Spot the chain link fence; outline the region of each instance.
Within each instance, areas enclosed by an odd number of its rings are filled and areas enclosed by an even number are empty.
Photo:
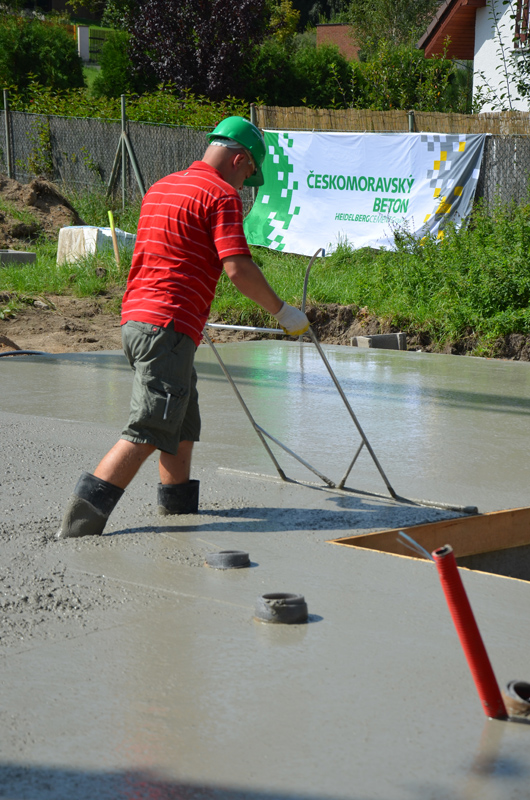
[[[37,176],[44,176],[61,186],[76,190],[107,189],[121,135],[121,122],[89,118],[72,118],[31,114],[23,112],[9,112],[10,122],[13,178],[24,184]],[[127,131],[146,189],[164,176],[187,167],[194,161],[201,159],[207,145],[206,134],[208,130],[133,122],[127,121]],[[140,190],[128,157],[124,174],[127,200],[136,200],[140,195]],[[0,140],[0,172],[8,172],[6,137],[5,111],[0,111],[0,129],[4,135]],[[241,193],[246,214],[252,205],[252,191],[246,188]]]
[[[529,190],[530,170],[530,135],[498,135],[496,136],[487,136],[479,179],[477,185],[475,199],[482,198],[484,205],[490,210],[498,203],[505,205],[512,203],[518,204],[528,202],[530,198]]]
[[[23,112],[9,112],[10,122],[13,177],[24,183],[39,175],[45,176],[62,186],[77,190],[92,189],[105,189],[109,181],[121,135],[121,122],[87,118],[80,119],[30,114]],[[165,175],[187,167],[190,163],[201,158],[207,145],[205,129],[127,122],[128,134],[146,189]],[[530,156],[530,135],[490,135],[486,138],[484,155],[476,193],[490,209],[499,201],[504,204],[526,202],[529,198]],[[7,173],[7,158],[5,112],[0,111],[0,171]],[[126,195],[129,200],[137,198],[140,192],[129,158],[127,160],[125,183]],[[252,205],[252,191],[246,187],[243,191],[244,210],[246,214]]]

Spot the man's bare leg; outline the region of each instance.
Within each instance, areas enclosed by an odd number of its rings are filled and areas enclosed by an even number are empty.
[[[152,445],[144,443],[134,443],[124,439],[120,439],[101,461],[94,472],[95,476],[123,489],[127,487],[147,458],[157,449]]]
[[[171,485],[187,483],[190,479],[191,462],[194,443],[193,441],[181,441],[177,452],[174,456],[164,451],[160,453],[159,466],[160,482],[164,485]]]

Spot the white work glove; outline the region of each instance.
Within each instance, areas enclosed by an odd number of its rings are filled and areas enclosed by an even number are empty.
[[[307,316],[300,310],[284,302],[278,313],[273,315],[285,333],[294,336],[299,336],[306,332],[310,326]]]

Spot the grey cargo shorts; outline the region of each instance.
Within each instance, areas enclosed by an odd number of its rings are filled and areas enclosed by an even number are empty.
[[[196,384],[197,380],[196,372],[193,364],[196,346],[192,339],[186,335],[175,331],[172,323],[166,328],[143,322],[129,321],[122,325],[122,341],[124,351],[134,372],[129,421],[120,438],[133,442],[150,444],[162,451],[175,455],[181,440],[199,441],[201,425]]]

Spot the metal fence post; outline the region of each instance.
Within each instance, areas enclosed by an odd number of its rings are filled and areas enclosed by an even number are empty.
[[[411,132],[415,132],[415,117],[414,110],[410,110],[407,112],[408,116],[408,131]]]
[[[251,102],[250,107],[250,121],[256,126],[256,111],[255,104]],[[252,187],[251,190],[253,204],[256,200],[258,191],[256,187]]]
[[[14,178],[13,173],[12,142],[11,129],[11,120],[9,110],[8,90],[4,88],[3,93],[4,106],[5,124],[6,158],[7,162],[7,172],[10,179]]]
[[[127,151],[125,139],[126,127],[125,94],[121,94],[121,128],[122,132],[121,139],[122,183],[122,209],[124,212],[126,203],[127,165]]]

